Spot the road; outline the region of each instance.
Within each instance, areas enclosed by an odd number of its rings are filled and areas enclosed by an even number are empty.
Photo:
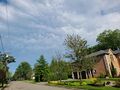
[[[74,89],[69,89],[57,87],[48,86],[43,84],[34,84],[23,82],[17,81],[13,81],[15,82],[11,82],[8,88],[4,89],[7,90],[72,90]]]

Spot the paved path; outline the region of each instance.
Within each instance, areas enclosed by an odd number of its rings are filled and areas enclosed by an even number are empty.
[[[14,81],[16,82],[11,82],[8,88],[4,89],[7,90],[74,90],[72,89],[68,89],[57,87],[48,86],[43,84],[32,84],[18,81]]]

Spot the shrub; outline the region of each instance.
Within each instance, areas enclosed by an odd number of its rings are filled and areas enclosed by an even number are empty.
[[[60,82],[59,85],[63,85],[72,86],[80,86],[80,82],[74,81],[67,81],[63,82]]]
[[[97,78],[91,78],[90,81],[91,84],[95,83],[97,80]]]
[[[105,75],[101,73],[99,76],[99,78],[105,78]]]
[[[50,81],[47,83],[57,85],[59,82],[60,81]]]
[[[120,87],[120,80],[119,80],[117,81],[116,82],[116,87]]]
[[[86,82],[88,84],[94,84],[97,80],[97,78],[92,78],[88,79],[82,80],[82,82]]]
[[[64,82],[64,85],[68,85],[68,82]]]
[[[62,73],[59,77],[57,73],[49,73],[48,78],[49,81],[53,80],[51,81],[56,80],[64,80],[68,79],[68,77],[67,73]]]
[[[82,86],[86,86],[88,84],[86,82],[82,82],[81,84]]]
[[[65,85],[65,83],[63,82],[58,82],[58,85]]]
[[[80,82],[72,82],[71,81],[70,86],[80,86]]]
[[[100,79],[96,81],[95,81],[93,85],[96,86],[104,86],[104,81],[103,83]]]

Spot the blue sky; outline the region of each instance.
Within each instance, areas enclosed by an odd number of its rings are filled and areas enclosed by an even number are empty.
[[[89,45],[93,45],[96,44],[96,40],[97,35],[106,29],[115,29],[120,28],[120,1],[118,0],[8,0],[8,16],[9,30],[7,29],[6,24],[7,17],[5,4],[5,0],[0,0],[0,33],[2,36],[5,50],[16,57],[16,63],[12,64],[10,64],[10,70],[14,72],[16,68],[21,61],[27,61],[33,66],[41,54],[45,55],[47,61],[50,62],[51,59],[54,54],[55,56],[55,53],[58,49],[61,53],[65,53],[65,47],[63,44],[66,34],[78,34],[80,35],[87,40]],[[1,50],[1,45],[0,48]]]

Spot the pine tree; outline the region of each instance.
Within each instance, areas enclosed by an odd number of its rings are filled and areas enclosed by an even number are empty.
[[[35,65],[34,69],[35,77],[35,81],[38,82],[43,81],[47,81],[48,80],[48,76],[49,70],[48,69],[48,65],[43,55],[41,55],[39,59],[38,61],[37,59],[37,63]]]

